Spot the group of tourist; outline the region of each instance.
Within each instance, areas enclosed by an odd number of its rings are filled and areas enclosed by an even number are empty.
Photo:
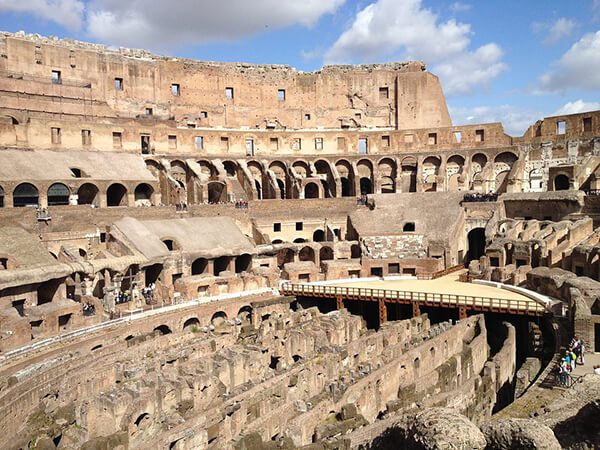
[[[559,364],[558,368],[559,382],[562,385],[567,386],[572,372],[574,371],[577,365],[584,365],[585,361],[585,346],[583,341],[576,336],[574,336]]]
[[[176,211],[178,212],[187,211],[187,203],[185,202],[180,202],[175,205],[176,207]]]
[[[146,304],[152,304],[154,301],[154,292],[155,288],[156,288],[154,283],[150,283],[148,286],[143,288],[141,292],[142,292],[142,296],[144,297]]]
[[[235,208],[242,209],[246,209],[249,207],[249,203],[246,201],[243,200],[239,200],[235,202]]]
[[[117,304],[121,304],[126,303],[130,301],[130,295],[129,291],[127,291],[123,292],[119,290],[116,295],[115,299],[115,303]]]
[[[90,316],[95,315],[95,306],[92,304],[86,302],[86,303],[83,304],[83,315],[86,316]]]
[[[463,198],[463,202],[496,202],[498,199],[498,194],[491,192],[486,194],[484,193],[473,193],[465,194]]]

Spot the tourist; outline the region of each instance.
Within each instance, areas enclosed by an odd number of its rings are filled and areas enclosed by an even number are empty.
[[[584,355],[585,351],[585,346],[583,341],[580,341],[579,350],[579,354],[577,363],[583,366],[585,363],[585,359]]]
[[[594,374],[599,375],[600,375],[600,365],[595,365],[594,368]]]

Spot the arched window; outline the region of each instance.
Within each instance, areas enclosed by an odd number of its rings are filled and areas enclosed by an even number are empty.
[[[47,193],[48,197],[48,206],[63,205],[69,205],[70,189],[65,185],[61,183],[53,183],[49,188]]]
[[[312,183],[308,183],[305,187],[305,199],[314,199],[319,198],[319,191],[318,186],[314,183],[310,182]]]
[[[126,187],[119,183],[115,183],[108,187],[107,194],[107,206],[111,207],[120,206],[127,206],[127,191]]]
[[[39,202],[39,192],[37,188],[33,185],[29,183],[23,183],[18,185],[13,192],[13,207],[37,206]]]
[[[570,186],[569,178],[565,175],[564,174],[560,174],[555,177],[554,182],[554,189],[555,191],[564,190],[569,190]]]
[[[152,197],[154,190],[148,183],[143,183],[138,185],[135,189],[134,195],[135,197],[136,204],[152,205]]]
[[[85,183],[81,185],[77,192],[78,198],[78,205],[92,205],[99,206],[98,196],[99,190],[94,184],[89,183]]]

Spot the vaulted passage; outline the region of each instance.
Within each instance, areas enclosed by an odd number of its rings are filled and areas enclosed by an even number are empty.
[[[470,261],[479,259],[485,252],[485,228],[475,228],[468,233],[468,249],[467,256],[464,263],[468,264]]]

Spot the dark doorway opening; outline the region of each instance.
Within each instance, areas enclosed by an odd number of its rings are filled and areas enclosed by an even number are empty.
[[[569,180],[569,179],[566,175],[560,174],[555,177],[554,182],[554,190],[556,191],[565,190],[569,190],[570,185]]]
[[[470,261],[479,259],[485,252],[485,228],[475,228],[468,233],[468,249],[467,256],[465,262],[467,266]]]

